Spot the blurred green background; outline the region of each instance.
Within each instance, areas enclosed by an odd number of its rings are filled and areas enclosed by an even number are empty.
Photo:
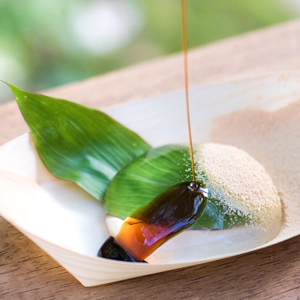
[[[37,91],[98,75],[143,61],[181,51],[181,33],[180,0],[27,0],[0,0],[0,78],[31,91]],[[188,32],[190,48],[282,22],[298,17],[299,0],[188,0]],[[0,88],[0,103],[12,98],[6,89]]]

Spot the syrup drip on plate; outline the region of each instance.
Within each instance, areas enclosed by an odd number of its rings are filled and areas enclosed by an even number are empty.
[[[191,226],[202,213],[205,207],[207,196],[207,189],[203,187],[198,183],[190,182],[183,182],[169,188],[159,195],[147,205],[138,209],[129,217],[125,219],[115,239],[109,238],[103,245],[98,252],[98,256],[118,260],[137,262],[142,262],[160,246],[183,230]]]

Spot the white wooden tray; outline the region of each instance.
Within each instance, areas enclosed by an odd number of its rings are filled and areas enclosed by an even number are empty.
[[[285,210],[289,212],[278,236],[267,244],[243,243],[238,247],[241,235],[236,228],[223,237],[224,231],[198,233],[197,239],[188,231],[165,244],[155,254],[152,264],[140,264],[121,262],[97,258],[96,254],[103,241],[109,236],[105,226],[105,217],[103,205],[74,184],[57,179],[48,172],[39,159],[31,136],[26,134],[0,147],[0,214],[44,250],[65,268],[85,286],[92,286],[198,264],[247,252],[283,241],[300,233],[300,221],[296,220],[300,213],[300,199],[295,197],[293,201],[283,198]],[[219,117],[248,109],[273,112],[300,99],[300,72],[284,72],[264,76],[191,89],[190,94],[193,138],[195,143],[213,140],[211,133]],[[188,137],[185,112],[184,91],[179,91],[152,98],[108,108],[105,112],[138,133],[152,145],[157,146],[170,143],[187,144]],[[244,234],[250,238],[251,232],[242,228]],[[300,185],[290,187],[291,193],[299,188]],[[294,169],[296,173],[300,180],[300,170]],[[292,137],[287,143],[293,143]],[[300,131],[300,118],[299,127],[294,129]],[[186,245],[181,241],[189,241]],[[286,172],[283,167],[280,172]]]

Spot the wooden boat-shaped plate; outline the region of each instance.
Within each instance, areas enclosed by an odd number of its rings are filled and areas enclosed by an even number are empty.
[[[93,198],[75,184],[57,179],[50,174],[39,159],[31,135],[26,134],[0,147],[0,214],[4,218],[44,250],[85,286],[93,286],[207,262],[248,252],[286,240],[300,233],[300,200],[299,195],[300,179],[300,152],[296,141],[300,141],[300,72],[284,72],[201,87],[192,88],[190,92],[192,128],[194,143],[211,141],[234,145],[245,150],[262,164],[271,176],[281,196],[284,206],[284,217],[281,231],[276,238],[263,244],[240,243],[239,238],[248,230],[244,228],[201,232],[187,231],[163,245],[152,258],[153,263],[145,264],[119,262],[96,257],[98,249],[109,235],[105,223],[103,204]],[[108,114],[138,133],[152,145],[157,146],[172,143],[186,144],[188,140],[183,90],[113,107],[103,110]]]

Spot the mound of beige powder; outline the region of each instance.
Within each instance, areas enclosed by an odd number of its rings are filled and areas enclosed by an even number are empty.
[[[205,182],[208,188],[211,198],[218,199],[225,210],[225,213],[232,216],[239,215],[246,219],[246,224],[257,224],[262,228],[266,228],[271,224],[281,222],[282,214],[282,210],[280,198],[272,180],[262,165],[244,151],[233,146],[225,145],[214,143],[203,144],[197,145],[195,149],[195,159],[197,166],[197,179]]]
[[[211,135],[211,139],[213,142],[233,145],[244,150],[261,163],[272,178],[282,200],[284,213],[282,228],[276,239],[280,240],[289,238],[299,234],[300,222],[299,214],[300,208],[300,188],[299,190],[300,177],[300,100],[299,100],[272,112],[247,109],[231,113],[216,119],[214,123],[215,127]]]

